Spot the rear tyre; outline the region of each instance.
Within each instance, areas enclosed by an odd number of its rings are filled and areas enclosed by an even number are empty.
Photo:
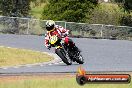
[[[66,54],[63,49],[56,49],[55,53],[60,57],[65,64],[70,65],[72,64],[72,61],[69,56],[67,52]]]
[[[84,62],[84,60],[81,54],[79,54],[76,59],[76,62],[80,64],[83,64]]]

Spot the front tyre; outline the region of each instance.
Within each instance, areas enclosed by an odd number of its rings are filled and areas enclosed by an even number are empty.
[[[72,61],[69,56],[67,52],[66,54],[63,49],[59,48],[60,49],[56,49],[55,53],[60,57],[65,64],[70,65],[72,64]]]

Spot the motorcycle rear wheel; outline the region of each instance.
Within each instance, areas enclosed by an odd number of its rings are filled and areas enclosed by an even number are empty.
[[[79,54],[76,59],[76,62],[80,64],[83,64],[84,62],[84,60],[81,54]]]

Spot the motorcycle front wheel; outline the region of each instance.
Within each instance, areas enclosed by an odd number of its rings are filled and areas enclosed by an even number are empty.
[[[55,53],[60,57],[65,64],[70,65],[72,64],[72,61],[69,56],[67,52],[66,52],[61,48],[57,48],[59,49],[56,49]]]

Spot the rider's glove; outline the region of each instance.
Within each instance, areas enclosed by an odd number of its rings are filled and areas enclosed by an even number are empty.
[[[51,46],[52,45],[48,45],[47,48],[48,49],[50,50]]]

